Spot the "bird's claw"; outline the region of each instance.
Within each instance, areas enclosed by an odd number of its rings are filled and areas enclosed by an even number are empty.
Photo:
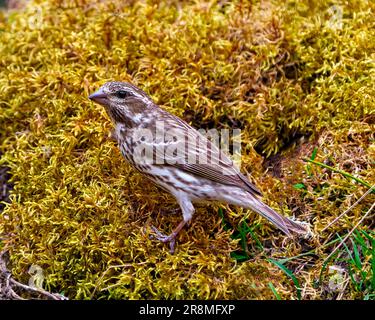
[[[152,226],[151,227],[152,231],[156,234],[151,236],[154,237],[158,240],[164,243],[168,243],[169,241],[170,249],[170,253],[173,254],[175,250],[175,246],[176,240],[175,241],[176,235],[177,234],[173,233],[169,235],[168,236],[159,231],[156,227]]]

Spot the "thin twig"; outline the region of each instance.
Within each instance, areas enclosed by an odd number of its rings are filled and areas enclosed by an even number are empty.
[[[67,300],[67,298],[59,294],[51,293],[41,288],[32,287],[21,283],[17,281],[12,278],[10,278],[11,283],[27,291],[33,291],[33,292],[41,294],[52,299],[53,300]]]
[[[347,287],[350,282],[350,278],[349,277],[345,280],[344,280],[343,284],[344,282],[344,284],[338,295],[337,299],[335,300],[342,300],[344,294]]]
[[[360,220],[347,235],[343,238],[341,242],[331,253],[324,261],[323,263],[324,263],[329,260],[334,253],[342,246],[349,237],[357,228],[364,220],[370,213],[374,208],[375,207],[375,203],[374,202],[370,208]]]
[[[1,291],[5,296],[7,298],[11,298],[19,300],[26,300],[14,291],[15,287],[16,288],[22,289],[29,292],[36,293],[45,297],[55,300],[67,300],[67,298],[59,294],[51,293],[41,288],[32,287],[21,283],[12,278],[11,273],[7,269],[6,262],[4,257],[7,252],[6,250],[0,252],[0,285]],[[4,289],[1,286],[1,278],[5,283]]]
[[[361,201],[370,193],[375,186],[374,184],[373,186],[368,189],[366,193],[361,196],[357,201],[341,214],[337,217],[324,228],[323,228],[321,232],[323,232],[327,229],[332,225],[338,221],[341,217],[345,215],[350,211]]]

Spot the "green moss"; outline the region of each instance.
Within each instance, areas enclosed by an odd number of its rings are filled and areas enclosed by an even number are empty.
[[[310,165],[309,171],[300,158],[311,156],[314,146],[318,147],[317,160],[358,176],[371,185],[375,182],[373,166],[374,148],[374,40],[374,4],[365,0],[335,4],[343,9],[342,24],[334,24],[326,1],[288,1],[284,4],[273,1],[250,4],[194,1],[152,1],[145,3],[122,4],[118,1],[33,1],[22,11],[0,14],[0,138],[1,164],[10,167],[14,188],[10,202],[0,217],[0,233],[6,238],[2,243],[11,252],[12,274],[26,283],[30,277],[27,271],[32,263],[41,266],[46,274],[45,286],[49,291],[62,292],[71,298],[202,298],[274,298],[270,281],[282,298],[296,298],[294,285],[281,270],[267,261],[266,257],[296,256],[307,249],[316,248],[315,254],[288,265],[304,288],[302,298],[325,297],[324,287],[316,289],[312,283],[319,275],[326,254],[332,247],[321,247],[332,239],[333,233],[344,233],[368,209],[373,197],[369,196],[358,205],[343,223],[336,225],[330,234],[320,234],[320,230],[359,198],[366,190],[341,175]],[[252,260],[238,264],[229,255],[240,246],[223,227],[215,205],[199,207],[191,226],[181,233],[176,254],[170,255],[167,248],[148,237],[148,225],[152,224],[167,231],[178,223],[180,216],[167,214],[178,206],[173,199],[150,184],[126,164],[115,145],[108,137],[111,125],[103,109],[87,100],[88,95],[108,80],[130,81],[138,85],[169,111],[185,119],[198,128],[241,128],[243,146],[242,169],[251,173],[270,204],[311,224],[318,237],[306,242],[288,241],[261,218],[252,214],[248,218],[264,248],[261,252],[249,235],[248,242]],[[226,208],[225,214],[232,226],[239,225],[245,213],[239,208]],[[267,173],[261,157],[269,157],[276,170],[277,178]],[[307,189],[293,189],[295,183],[303,183]],[[349,287],[346,296],[352,298],[354,290]],[[367,220],[364,229],[374,227]]]

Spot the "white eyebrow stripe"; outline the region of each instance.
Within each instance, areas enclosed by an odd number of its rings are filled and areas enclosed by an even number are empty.
[[[148,105],[150,105],[154,104],[152,98],[147,95],[147,93],[136,87],[130,83],[124,82],[110,82],[109,84],[108,82],[108,87],[111,92],[113,92],[121,90],[129,92],[130,94],[139,99],[144,103]]]

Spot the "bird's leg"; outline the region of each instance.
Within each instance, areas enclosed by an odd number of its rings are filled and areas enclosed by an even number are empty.
[[[193,213],[194,213],[194,207],[192,203],[186,194],[175,194],[176,198],[182,210],[183,215],[183,219],[170,235],[167,236],[163,234],[158,230],[154,227],[152,227],[152,228],[156,235],[155,237],[159,240],[165,243],[168,242],[170,243],[170,251],[172,254],[174,253],[175,245],[176,240],[175,239],[178,234],[185,225],[191,221]]]
[[[164,243],[165,243],[169,242],[170,246],[170,253],[173,254],[175,250],[176,237],[181,230],[185,225],[188,222],[184,220],[182,220],[177,227],[173,230],[171,234],[169,235],[168,236],[160,232],[156,227],[152,226],[151,227],[155,234],[155,238]]]

